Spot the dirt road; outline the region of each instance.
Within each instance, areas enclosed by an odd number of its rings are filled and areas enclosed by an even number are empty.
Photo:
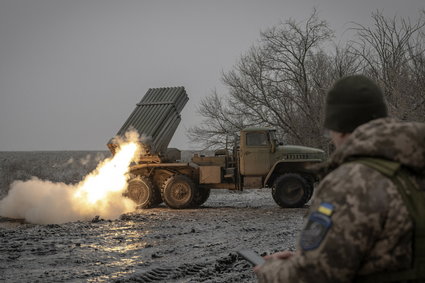
[[[294,249],[296,235],[301,227],[306,209],[281,209],[273,201],[268,189],[239,192],[213,191],[210,198],[200,209],[180,210],[171,210],[164,206],[148,210],[139,210],[133,213],[122,215],[120,219],[109,221],[98,219],[55,225],[38,225],[0,218],[0,281],[13,282],[103,281],[128,282],[255,282],[255,277],[249,264],[236,256],[235,251],[242,248],[250,248],[262,254],[285,249]]]

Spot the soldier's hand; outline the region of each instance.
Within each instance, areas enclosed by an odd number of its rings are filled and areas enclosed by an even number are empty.
[[[272,254],[264,256],[264,259],[268,260],[273,259],[278,259],[282,260],[287,259],[291,257],[295,254],[295,252],[289,251],[283,251]],[[256,272],[260,269],[262,265],[258,265],[253,268],[254,273],[255,272]]]
[[[264,257],[266,260],[269,259],[287,259],[293,256],[295,253],[291,251],[280,251],[282,252],[273,253],[275,254],[268,255]]]

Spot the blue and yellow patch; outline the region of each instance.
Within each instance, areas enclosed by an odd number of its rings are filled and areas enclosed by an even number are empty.
[[[318,213],[319,212],[327,216],[331,216],[332,215],[334,210],[334,206],[332,204],[328,203],[321,203],[318,209]]]
[[[301,249],[306,251],[315,249],[319,247],[326,235],[328,230],[331,228],[332,224],[331,216],[334,211],[334,206],[329,203],[321,203],[317,211],[313,212],[309,217],[308,221],[305,227],[301,233],[300,242]]]

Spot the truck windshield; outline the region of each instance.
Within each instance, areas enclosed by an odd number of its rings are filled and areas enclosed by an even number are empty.
[[[267,146],[268,144],[268,138],[266,133],[262,132],[256,132],[252,133],[247,133],[246,136],[246,145],[249,146]]]

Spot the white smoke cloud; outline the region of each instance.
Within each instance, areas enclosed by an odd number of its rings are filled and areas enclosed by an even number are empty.
[[[138,150],[139,151],[135,154],[139,156],[141,154],[143,155],[147,153],[151,150],[152,144],[152,137],[145,134],[139,134],[137,130],[133,127],[129,127],[129,130],[125,133],[124,137],[117,136],[112,139],[112,144],[117,144],[118,146],[126,141],[126,140],[137,141],[139,145]]]
[[[48,224],[51,223],[60,223],[78,220],[82,216],[74,211],[71,199],[72,194],[75,190],[74,186],[63,184],[65,183],[55,183],[48,181],[43,181],[34,177],[28,181],[16,181],[12,183],[8,195],[4,199],[0,201],[0,215],[6,217],[20,219],[24,219],[32,223]]]
[[[17,181],[13,182],[7,196],[0,201],[0,216],[25,220],[31,223],[46,224],[57,224],[79,220],[89,220],[98,215],[105,219],[115,219],[124,213],[132,211],[136,208],[136,204],[128,198],[123,197],[122,192],[127,188],[127,175],[128,167],[137,153],[137,145],[133,142],[139,140],[138,134],[133,132],[128,134],[120,146],[121,151],[117,152],[114,157],[109,158],[100,163],[96,169],[84,178],[80,183],[73,185],[42,180],[35,177],[28,181]]]

